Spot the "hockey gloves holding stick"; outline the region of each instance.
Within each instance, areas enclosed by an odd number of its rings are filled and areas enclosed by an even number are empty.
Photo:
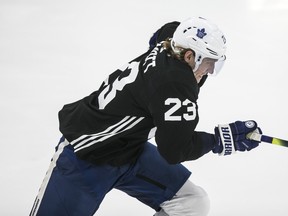
[[[246,138],[247,134],[253,131],[257,131],[257,133],[262,134],[262,130],[258,127],[256,122],[252,120],[248,120],[250,121],[237,121],[233,123],[231,123],[227,125],[219,125],[214,129],[215,133],[215,137],[216,143],[215,147],[212,151],[219,154],[220,155],[229,155],[235,152],[236,151],[249,151],[254,148],[258,146],[260,142],[248,139]]]

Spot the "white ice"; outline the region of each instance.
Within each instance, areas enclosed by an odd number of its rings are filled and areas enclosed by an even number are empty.
[[[95,90],[109,73],[146,50],[150,36],[159,27],[166,22],[185,19],[190,16],[198,15],[211,19],[225,32],[228,44],[227,59],[226,65],[218,76],[209,79],[201,91],[199,100],[200,120],[198,130],[213,132],[214,126],[220,123],[228,123],[237,120],[255,119],[265,134],[288,139],[287,75],[288,43],[288,4],[286,0],[244,0],[240,1],[222,0],[215,1],[207,0],[198,1],[186,0],[177,1],[171,0],[121,1],[111,0],[101,1],[49,0],[0,0],[0,128],[1,132],[0,181],[0,215],[7,216],[28,215],[37,192],[47,169],[59,137],[57,113],[63,105],[81,98]],[[183,163],[193,172],[190,180],[206,189],[211,200],[211,216],[288,216],[288,148],[262,143],[260,147],[248,153],[240,153],[224,158],[210,153],[196,161]],[[122,215],[143,216],[153,215],[153,210],[121,192],[112,190],[105,199],[96,215],[103,216]]]

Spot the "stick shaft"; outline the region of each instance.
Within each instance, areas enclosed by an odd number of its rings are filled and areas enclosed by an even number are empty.
[[[257,133],[258,132],[252,132],[247,135],[247,138],[257,141],[262,142],[270,143],[276,145],[287,147],[288,147],[288,141],[286,140],[285,140],[278,138],[265,135]]]

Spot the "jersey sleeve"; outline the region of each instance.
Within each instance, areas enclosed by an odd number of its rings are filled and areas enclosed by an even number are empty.
[[[177,27],[179,26],[180,22],[176,21],[171,22],[167,23],[164,25],[153,34],[149,41],[149,49],[153,49],[157,44],[158,43],[167,39],[167,38],[171,38]]]
[[[214,146],[214,135],[204,132],[199,132],[195,131],[199,118],[197,100],[198,94],[195,86],[193,90],[193,85],[186,85],[182,83],[172,82],[163,85],[157,89],[150,103],[149,108],[154,120],[154,123],[157,128],[155,139],[160,153],[169,163],[173,164],[183,162],[183,161],[194,160],[209,152]]]

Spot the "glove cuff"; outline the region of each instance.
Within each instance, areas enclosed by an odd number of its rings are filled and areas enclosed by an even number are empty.
[[[235,149],[233,137],[232,131],[229,125],[225,124],[221,125],[218,125],[218,127],[220,139],[219,141],[221,140],[223,147],[223,151],[218,154],[222,156],[226,155],[230,155],[234,153],[235,153]]]

